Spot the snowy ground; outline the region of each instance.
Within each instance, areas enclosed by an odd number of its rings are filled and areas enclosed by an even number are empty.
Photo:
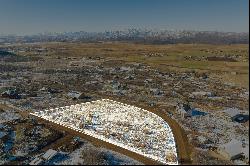
[[[84,165],[110,165],[143,165],[143,164],[124,155],[122,155],[116,152],[102,148],[98,148],[89,143],[85,143],[85,144],[81,146],[81,147],[69,154],[69,158],[63,161],[57,163],[55,164],[64,165]]]

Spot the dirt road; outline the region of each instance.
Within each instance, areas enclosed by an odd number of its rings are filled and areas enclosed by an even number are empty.
[[[50,127],[53,127],[53,129],[62,131],[66,131],[67,133],[68,134],[72,136],[78,136],[89,141],[95,145],[95,146],[107,148],[130,157],[143,163],[147,165],[158,165],[163,164],[158,162],[141,155],[123,148],[107,142],[101,140],[88,135],[71,129],[65,127],[49,121],[43,119],[35,116],[29,115],[36,118],[37,118],[38,121],[41,122]],[[64,140],[64,139],[60,139],[59,142],[65,141]],[[66,138],[68,137],[63,137]]]
[[[167,114],[156,107],[152,108],[143,106],[137,106],[145,109],[153,113],[154,113],[162,118],[168,123],[171,128],[176,142],[179,161],[180,164],[192,164],[191,155],[192,150],[192,146],[189,144],[187,136],[185,132],[181,127],[174,119],[170,118]],[[124,100],[119,98],[119,101],[128,104],[133,105],[135,105],[129,102],[130,101]],[[113,100],[117,100],[117,98],[113,98],[109,96],[105,96],[104,98],[112,99]]]
[[[192,164],[191,156],[192,148],[190,144],[188,143],[188,139],[185,133],[185,132],[176,121],[172,119],[159,109],[155,108],[154,109],[150,108],[143,108],[145,109],[156,114],[162,118],[168,123],[171,128],[174,135],[177,147],[177,151],[180,165],[181,164]],[[41,118],[37,118],[46,125],[48,125],[54,127],[54,129],[61,130],[65,131],[71,135],[69,137],[76,136],[80,136],[85,139],[88,140],[98,146],[104,147],[118,152],[124,154],[141,162],[147,164],[154,164],[152,165],[162,164],[157,162],[138,154],[125,149],[106,142],[79,132],[67,128],[45,120]],[[21,111],[17,108],[12,106],[8,106],[20,111],[18,112],[24,117],[30,116],[28,111]],[[60,139],[60,143],[67,140],[68,137],[63,137],[63,138]],[[109,99],[116,100],[116,99],[106,96],[104,97]],[[129,104],[131,104],[127,101],[123,101],[119,99],[120,101]],[[51,145],[51,147],[55,147],[55,145]],[[49,148],[46,145],[45,149]]]

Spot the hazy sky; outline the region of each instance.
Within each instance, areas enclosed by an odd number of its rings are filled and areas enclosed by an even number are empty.
[[[96,31],[113,30],[131,28],[146,28],[188,30],[199,30],[241,32],[248,32],[249,26],[249,14],[248,0],[0,0],[0,34],[31,34],[43,32],[84,31]]]

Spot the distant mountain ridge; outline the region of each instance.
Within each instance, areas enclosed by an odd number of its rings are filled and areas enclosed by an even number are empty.
[[[135,29],[122,30],[116,31],[94,32],[87,32],[83,31],[75,32],[51,33],[46,33],[34,35],[19,36],[11,35],[4,36],[0,36],[0,43],[30,42],[88,42],[111,41],[124,41],[146,43],[165,44],[188,43],[186,44],[193,43],[216,44],[249,44],[249,32],[236,33],[238,32],[228,32],[206,31],[189,31],[185,30],[179,31],[163,30],[159,31],[138,29],[134,28]]]

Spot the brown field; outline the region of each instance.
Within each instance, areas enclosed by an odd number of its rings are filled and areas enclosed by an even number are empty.
[[[115,42],[113,43],[55,43],[43,44],[42,47],[57,50],[49,53],[50,56],[73,57],[103,57],[117,60],[121,60],[125,62],[136,62],[145,63],[150,65],[163,71],[166,69],[170,69],[177,72],[183,72],[193,70],[200,72],[204,72],[219,76],[220,79],[230,82],[242,87],[249,88],[249,62],[249,52],[247,44],[223,45],[192,44],[159,45],[136,44],[130,43]],[[156,55],[150,56],[143,56],[152,53],[160,54],[161,56]],[[190,55],[192,59],[185,59],[185,57],[189,57]],[[202,57],[204,58],[200,60],[196,60]],[[218,58],[213,58],[218,55]],[[209,60],[203,60],[207,58]]]

